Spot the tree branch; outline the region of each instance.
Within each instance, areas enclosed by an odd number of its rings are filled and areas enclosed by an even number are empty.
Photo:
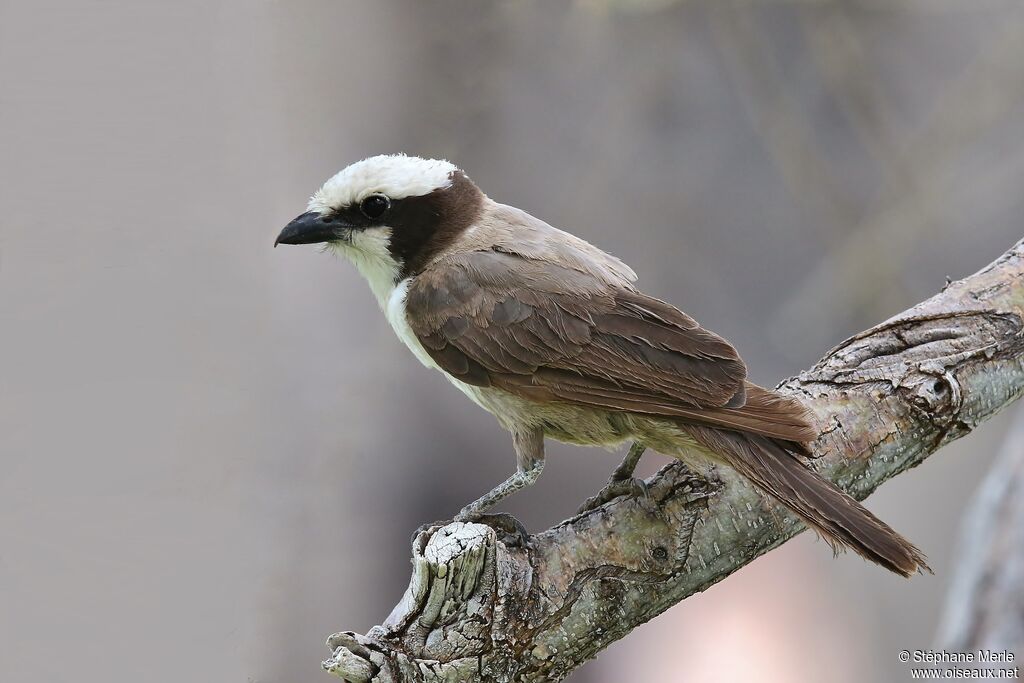
[[[413,541],[413,575],[405,595],[385,622],[364,636],[346,631],[327,640],[333,654],[323,667],[345,680],[361,683],[559,680],[615,640],[685,598],[713,584],[805,529],[788,511],[766,499],[724,467],[705,480],[673,462],[648,481],[649,498],[620,498],[520,542],[481,524],[453,523],[419,532]],[[915,307],[840,344],[812,368],[778,387],[806,402],[815,415],[822,433],[813,445],[818,472],[862,500],[887,479],[914,466],[942,446],[965,435],[1024,391],[1024,240],[990,266]]]

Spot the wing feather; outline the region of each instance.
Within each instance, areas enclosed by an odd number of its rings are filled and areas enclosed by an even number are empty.
[[[502,251],[473,251],[442,259],[420,274],[410,286],[406,300],[407,317],[415,334],[436,364],[462,381],[480,386],[494,386],[532,400],[566,402],[603,409],[682,419],[750,431],[781,439],[807,440],[814,437],[799,403],[746,382],[746,367],[732,345],[671,305],[638,292],[628,282],[609,280],[576,268]]]

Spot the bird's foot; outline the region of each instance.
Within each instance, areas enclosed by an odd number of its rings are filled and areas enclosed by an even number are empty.
[[[649,498],[649,493],[646,483],[642,480],[634,477],[622,478],[617,478],[613,476],[603,488],[594,496],[587,499],[578,510],[576,514],[583,514],[599,507],[619,496],[627,496]]]
[[[530,536],[529,532],[521,522],[511,514],[505,513],[486,513],[472,509],[472,505],[466,507],[452,521],[483,524],[497,531],[499,538],[506,546],[523,547],[528,543]]]

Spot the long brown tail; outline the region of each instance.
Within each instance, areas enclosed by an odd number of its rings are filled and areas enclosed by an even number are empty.
[[[800,452],[802,446],[754,434],[689,424],[686,429],[697,441],[718,455],[759,489],[781,502],[824,538],[835,550],[850,548],[865,558],[907,578],[920,570],[930,571],[923,555],[916,547],[866,509],[860,503],[813,472],[792,451]]]

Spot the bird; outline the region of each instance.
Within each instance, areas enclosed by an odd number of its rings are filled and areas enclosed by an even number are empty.
[[[818,475],[809,465],[810,443],[819,435],[801,401],[747,381],[747,367],[734,347],[678,308],[638,290],[636,273],[618,258],[519,209],[490,199],[458,166],[444,160],[389,153],[356,161],[328,179],[310,198],[305,211],[281,230],[273,245],[317,244],[351,262],[367,282],[394,333],[423,365],[441,372],[462,394],[492,414],[511,435],[516,461],[515,473],[457,513],[455,521],[473,521],[510,494],[536,482],[544,466],[544,439],[605,448],[634,444],[591,507],[641,486],[631,475],[646,448],[682,461],[699,473],[721,465],[732,468],[758,490],[786,507],[837,550],[848,549],[904,577],[929,568],[921,551],[851,497]]]

